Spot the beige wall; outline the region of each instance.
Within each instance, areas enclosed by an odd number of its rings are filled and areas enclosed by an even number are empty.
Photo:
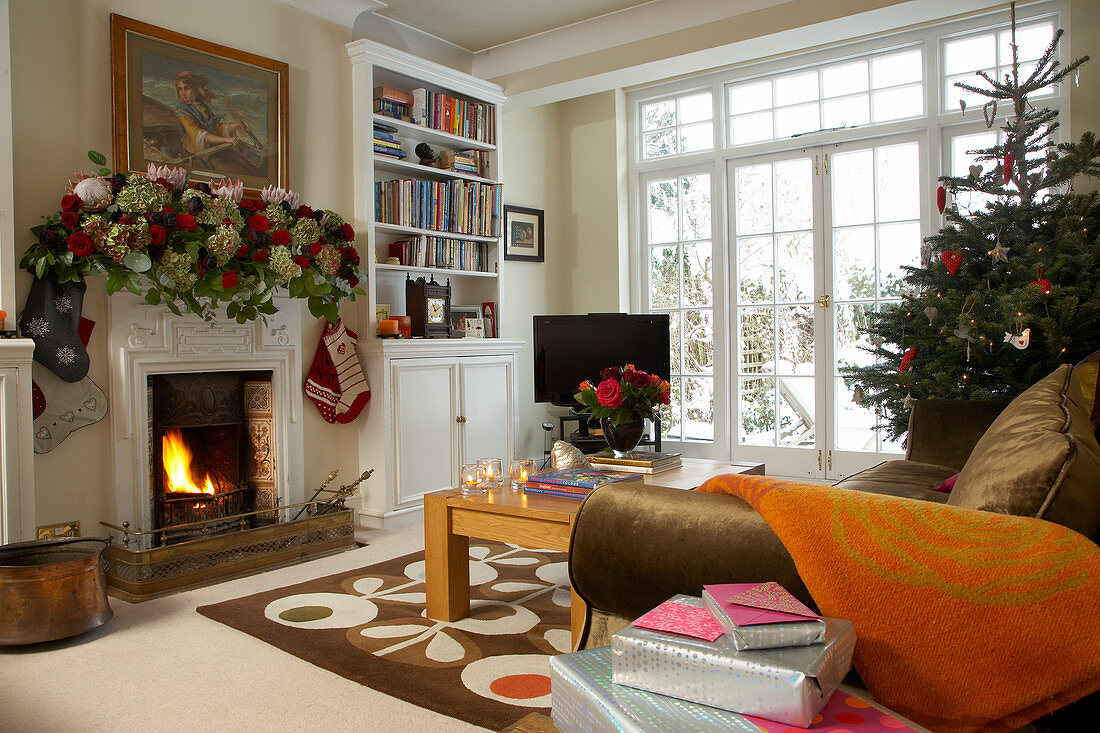
[[[185,4],[172,0],[17,0],[11,4],[11,53],[14,150],[16,261],[29,241],[28,229],[54,210],[70,174],[89,166],[85,153],[90,147],[111,154],[111,111],[109,79],[109,15],[113,12],[221,44],[285,61],[290,65],[290,184],[311,205],[352,213],[350,153],[350,67],[343,44],[351,40],[351,30],[269,0],[191,0]],[[50,453],[35,457],[38,525],[80,519],[84,535],[99,532],[98,522],[107,516],[106,457],[109,450],[109,418],[75,433]],[[342,466],[345,474],[357,466],[356,426],[327,425],[307,400],[305,414],[306,457],[305,476],[307,486],[319,483],[333,466]],[[83,315],[99,323],[92,337],[90,377],[103,388],[108,384],[105,348],[105,298],[101,278],[94,278],[89,287]],[[304,377],[322,326],[303,308],[305,350]],[[22,272],[17,282],[17,300],[21,310],[31,278]]]
[[[1071,113],[1069,121],[1070,136],[1079,139],[1082,133],[1090,130],[1100,135],[1100,3],[1095,0],[1072,0],[1069,15],[1070,21],[1066,30],[1069,41],[1069,56],[1073,58],[1089,55],[1092,59],[1081,68],[1080,84],[1071,86]],[[1077,190],[1100,190],[1100,181],[1092,179],[1077,184]]]

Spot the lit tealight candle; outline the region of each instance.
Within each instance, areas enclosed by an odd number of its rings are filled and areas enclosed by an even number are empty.
[[[519,489],[524,487],[530,475],[534,474],[535,470],[535,462],[531,459],[517,459],[512,461],[510,468],[511,485],[513,489]]]
[[[379,335],[396,335],[399,333],[398,328],[398,321],[393,319],[379,321]]]

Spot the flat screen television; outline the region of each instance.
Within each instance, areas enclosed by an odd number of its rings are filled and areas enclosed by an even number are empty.
[[[537,315],[533,317],[534,377],[535,401],[573,407],[579,406],[573,397],[579,385],[585,378],[597,382],[600,370],[608,366],[632,363],[639,369],[668,379],[670,367],[669,314],[601,314],[582,315]]]

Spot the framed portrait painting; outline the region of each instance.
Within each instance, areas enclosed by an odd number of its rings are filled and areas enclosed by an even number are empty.
[[[544,210],[506,205],[504,209],[505,222],[504,223],[505,245],[504,260],[544,262]]]
[[[246,189],[256,191],[270,184],[288,189],[288,64],[198,39],[115,14],[111,14],[111,56],[115,170],[144,172],[150,163],[188,169],[191,180],[221,181],[224,177],[243,182]]]

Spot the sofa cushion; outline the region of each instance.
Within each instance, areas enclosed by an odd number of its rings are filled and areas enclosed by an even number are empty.
[[[962,471],[948,501],[951,505],[1000,513],[1043,518],[1063,525],[1095,539],[1100,529],[1100,448],[1093,433],[1081,388],[1068,365],[1063,365],[1019,396],[1008,406],[978,442]]]
[[[931,490],[956,472],[953,468],[934,464],[908,460],[896,460],[882,463],[843,479],[835,485],[845,489],[927,500],[942,503],[948,499],[946,495]]]
[[[1074,378],[1080,383],[1084,401],[1084,406],[1089,415],[1094,432],[1100,429],[1100,404],[1097,400],[1098,388],[1100,384],[1100,351],[1096,351],[1073,367]]]

